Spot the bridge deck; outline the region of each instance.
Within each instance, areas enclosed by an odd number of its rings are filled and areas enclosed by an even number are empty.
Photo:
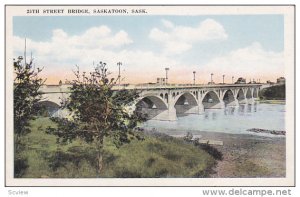
[[[180,89],[196,89],[215,88],[222,88],[251,87],[259,87],[263,85],[264,84],[214,84],[210,85],[204,84],[198,84],[194,85],[190,84],[175,84],[161,85],[143,84],[139,85],[129,85],[125,86],[123,85],[119,86],[117,85],[113,87],[114,90],[118,90],[122,89],[131,90],[135,89],[138,90],[153,90]],[[46,85],[41,88],[41,92],[48,93],[65,93],[69,92],[68,89],[72,85]]]

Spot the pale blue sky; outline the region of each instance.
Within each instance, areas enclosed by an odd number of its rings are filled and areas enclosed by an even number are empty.
[[[212,15],[190,16],[178,16],[166,15],[162,16],[70,16],[38,16],[14,17],[13,24],[13,35],[20,38],[27,38],[37,43],[42,42],[51,42],[53,34],[53,30],[60,29],[69,36],[79,36],[92,27],[107,26],[113,35],[122,30],[127,33],[132,42],[119,48],[110,49],[114,52],[125,50],[132,51],[149,51],[155,54],[163,54],[164,48],[161,44],[148,36],[152,29],[157,28],[162,31],[168,32],[168,28],[163,25],[162,20],[166,20],[170,22],[175,26],[182,26],[194,28],[207,19],[212,19],[221,25],[228,36],[226,40],[214,40],[207,42],[196,42],[192,44],[192,48],[176,55],[172,56],[173,60],[180,62],[186,67],[190,65],[198,65],[200,70],[215,59],[213,58],[223,57],[232,52],[247,48],[255,43],[259,43],[259,49],[261,48],[269,54],[274,53],[282,53],[284,49],[284,20],[283,15]],[[76,58],[74,61],[70,61],[70,65],[76,63]]]
[[[137,41],[138,47],[145,47],[144,42],[147,35],[152,28],[159,25],[162,18],[170,21],[177,25],[196,26],[201,21],[207,18],[214,19],[222,24],[229,35],[229,40],[224,46],[229,49],[232,48],[238,48],[248,44],[254,41],[260,42],[264,48],[273,50],[274,51],[283,51],[283,39],[284,33],[283,29],[284,21],[283,15],[234,15],[226,16],[204,15],[202,16],[119,16],[62,16],[40,16],[14,17],[13,25],[14,35],[30,38],[37,41],[45,41],[50,40],[53,29],[62,29],[66,32],[72,35],[81,34],[87,29],[94,26],[107,25],[114,31],[122,29],[128,32]]]

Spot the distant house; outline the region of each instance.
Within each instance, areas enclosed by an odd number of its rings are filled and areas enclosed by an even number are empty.
[[[277,78],[277,84],[285,84],[285,78],[284,77],[281,77]]]

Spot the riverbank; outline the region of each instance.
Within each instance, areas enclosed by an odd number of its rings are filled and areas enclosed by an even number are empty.
[[[149,130],[144,130],[144,140],[132,140],[132,142],[124,145],[120,148],[116,148],[110,138],[105,141],[104,160],[104,170],[100,177],[111,177],[126,178],[141,177],[145,178],[174,177],[214,177],[218,178],[233,177],[285,177],[285,137],[277,136],[273,137],[245,134],[232,134],[212,132],[199,132],[193,136],[204,140],[222,141],[223,145],[210,145],[214,148],[208,147],[195,146],[191,143],[184,141],[181,136],[171,137],[161,132]],[[56,137],[45,133],[45,129],[49,126],[56,126],[47,118],[39,118],[31,122],[32,130],[24,139],[26,146],[24,153],[28,166],[23,178],[37,178],[41,177],[62,178],[87,178],[96,177],[95,158],[96,151],[93,144],[88,144],[82,141],[76,140],[72,144],[60,145],[56,144]]]
[[[211,145],[223,154],[223,160],[219,161],[214,170],[216,172],[210,176],[212,177],[219,178],[229,178],[254,177],[285,177],[286,170],[285,161],[286,161],[285,156],[286,154],[285,137],[270,137],[254,135],[240,134],[232,134],[213,132],[200,132],[201,139],[205,140],[209,140],[222,141],[224,145]]]
[[[286,103],[286,101],[284,100],[265,100],[261,99],[260,101],[259,99],[259,103],[266,104],[281,104],[282,105]]]
[[[139,130],[140,140],[132,138],[131,142],[118,147],[115,146],[114,139],[108,137],[104,140],[103,163],[103,169],[99,177],[112,178],[164,178],[168,177],[189,178],[199,178],[210,177],[212,170],[217,163],[216,159],[205,150],[188,143],[184,140],[157,133],[143,133]],[[87,143],[79,139],[74,140],[72,143],[62,144],[57,144],[56,137],[45,132],[49,126],[54,127],[57,125],[46,117],[39,117],[31,122],[31,132],[23,138],[25,147],[22,153],[25,159],[26,164],[22,178],[97,178],[97,165],[95,161],[97,152],[95,143]]]

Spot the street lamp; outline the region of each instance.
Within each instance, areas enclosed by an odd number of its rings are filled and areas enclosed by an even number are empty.
[[[165,68],[166,74],[166,86],[168,83],[168,74],[169,68]]]
[[[222,77],[223,75],[223,85],[224,83],[224,79],[225,75],[223,73]]]
[[[193,78],[194,84],[195,86],[195,77],[196,71],[193,71],[194,79]]]
[[[211,73],[211,84],[213,84],[213,81],[212,76],[215,74]]]
[[[118,62],[117,64],[119,67],[119,72],[118,76],[119,82],[119,89],[120,87],[120,81],[121,77],[120,72],[120,67],[122,64],[122,62]]]
[[[232,76],[232,85],[234,82],[234,76]]]

